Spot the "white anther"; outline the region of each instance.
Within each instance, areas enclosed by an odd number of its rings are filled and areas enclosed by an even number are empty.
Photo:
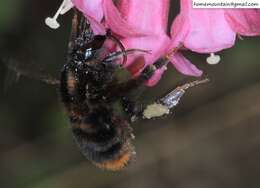
[[[55,14],[54,17],[47,17],[45,20],[45,24],[49,26],[50,28],[55,29],[59,28],[60,26],[60,25],[57,21],[58,16],[61,15],[65,14],[67,12],[74,6],[72,2],[70,1],[72,0],[63,0],[62,4],[61,5]]]
[[[59,28],[60,24],[58,23],[56,19],[48,17],[45,19],[45,24],[50,27],[50,28],[55,29]]]
[[[208,64],[213,65],[218,64],[220,62],[221,58],[219,55],[214,55],[216,54],[212,53],[210,55],[206,60]]]
[[[143,117],[147,119],[150,119],[156,117],[160,117],[162,116],[170,113],[170,109],[168,107],[161,104],[155,103],[148,105],[144,111],[143,113]]]

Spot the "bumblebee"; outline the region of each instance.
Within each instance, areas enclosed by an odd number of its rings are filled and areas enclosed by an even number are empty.
[[[160,117],[168,115],[177,104],[188,88],[207,82],[209,79],[197,80],[178,87],[153,103],[149,105],[145,105],[136,100],[145,87],[144,83],[152,77],[156,70],[166,66],[169,62],[167,56],[159,58],[154,64],[145,67],[145,62],[142,55],[138,56],[130,66],[126,69],[121,67],[127,60],[127,55],[131,53],[150,53],[139,49],[125,49],[121,42],[108,31],[106,36],[95,36],[87,20],[82,14],[75,10],[74,16],[72,22],[72,30],[68,48],[68,54],[67,63],[62,67],[60,79],[58,80],[40,72],[32,74],[27,70],[21,67],[21,63],[14,64],[9,62],[7,66],[19,75],[23,75],[29,77],[38,79],[48,84],[58,86],[60,95],[70,122],[73,137],[81,152],[85,157],[98,167],[108,170],[117,171],[122,169],[131,161],[135,158],[135,150],[132,143],[134,138],[133,130],[130,124],[139,119],[148,119]],[[104,46],[106,40],[112,40],[119,47],[119,51],[108,52]],[[129,76],[125,80],[126,75],[136,74],[140,69],[142,70],[139,76],[135,78]],[[121,59],[122,63],[118,63]]]
[[[61,73],[60,86],[60,94],[70,120],[73,137],[80,150],[85,157],[97,166],[101,168],[114,171],[119,170],[126,166],[135,156],[134,146],[131,144],[134,138],[133,131],[129,124],[134,117],[146,116],[148,118],[154,117],[153,113],[159,110],[163,114],[167,114],[188,87],[192,86],[192,84],[185,85],[185,87],[180,88],[152,105],[148,106],[146,109],[137,107],[133,101],[129,101],[127,95],[137,88],[152,77],[157,68],[161,68],[167,64],[169,60],[166,58],[160,58],[154,64],[144,68],[139,77],[122,82],[117,77],[117,72],[122,70],[121,66],[115,62],[122,57],[124,64],[128,53],[132,53],[135,49],[125,50],[122,44],[114,37],[110,34],[103,36],[95,36],[87,20],[76,11],[72,23],[72,32],[69,44],[68,61],[64,66]],[[102,55],[104,50],[102,47],[104,43],[109,37],[117,43],[121,51],[107,54],[104,58]],[[115,108],[115,104],[119,105],[125,112],[126,116],[116,112]],[[134,64],[140,66],[140,57]]]
[[[134,156],[135,152],[132,143],[134,137],[129,122],[126,117],[121,116],[114,111],[114,105],[119,103],[123,109],[124,97],[126,93],[137,87],[141,83],[150,78],[152,74],[152,70],[146,69],[145,74],[138,79],[134,79],[124,82],[120,82],[116,76],[116,72],[122,68],[116,63],[116,59],[122,58],[125,63],[127,53],[133,50],[126,51],[121,44],[115,37],[109,36],[94,36],[94,35],[87,20],[82,16],[79,18],[77,11],[73,19],[71,39],[69,45],[68,62],[65,64],[61,73],[60,86],[60,94],[70,120],[72,132],[74,139],[81,151],[83,155],[97,166],[106,169],[115,171],[121,169],[128,164]],[[106,39],[112,38],[120,46],[122,51],[108,54],[106,57],[102,57],[103,48],[102,47]]]

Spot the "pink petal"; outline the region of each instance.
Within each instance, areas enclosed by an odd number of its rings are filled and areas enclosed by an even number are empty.
[[[169,48],[170,49],[176,48],[178,46],[182,44],[189,33],[189,25],[187,21],[185,21],[185,17],[184,16],[180,14],[175,19],[172,25],[171,33],[172,39],[171,44]]]
[[[177,20],[172,28],[172,33],[176,39],[177,36],[174,30],[177,23],[177,28],[181,28],[181,31],[179,32],[182,36],[179,37],[180,38],[184,38],[183,40],[182,42],[186,48],[188,48],[193,51],[201,53],[205,53],[216,52],[229,47],[233,46],[235,41],[236,35],[227,22],[225,18],[223,9],[192,9],[192,0],[181,0],[181,12],[178,18],[183,20]],[[184,34],[182,32],[183,29]]]
[[[185,75],[194,76],[198,77],[202,75],[204,73],[200,70],[187,59],[180,53],[176,53],[172,56],[171,61],[172,63],[179,72]]]
[[[130,63],[128,67],[127,65],[127,69],[133,76],[138,74],[140,71],[141,69],[142,71],[145,66],[145,61],[144,56],[137,56],[131,64]]]
[[[95,35],[105,35],[106,33],[106,29],[103,24],[99,22],[91,17],[87,16],[87,18]]]
[[[123,18],[125,19],[128,24],[136,28],[137,28],[144,33],[149,34],[157,34],[166,33],[167,26],[168,22],[169,4],[169,0],[142,0],[140,3],[140,0],[121,0],[119,4],[119,9]]]
[[[143,37],[128,38],[122,39],[122,42],[126,49],[130,49],[132,48],[136,49],[140,49],[149,51],[149,53],[136,52],[136,53],[128,55],[128,60],[126,64],[126,66],[130,65],[133,61],[138,55],[144,55],[146,65],[151,64],[152,64],[159,58],[165,54],[166,54],[166,50],[168,49],[168,44],[169,46],[170,41],[169,37],[165,34],[166,35],[159,35]]]
[[[88,16],[96,20],[96,21],[101,22],[102,19],[104,15],[103,12],[103,8],[102,6],[103,0],[73,0],[73,3],[76,7],[78,9],[82,12],[84,13],[84,15]]]
[[[249,36],[260,35],[260,9],[227,9],[225,13],[227,21],[231,26],[235,32],[240,33],[238,34]]]
[[[112,0],[104,0],[103,4],[103,8],[107,26],[115,33],[123,37],[131,37],[144,36],[145,34],[140,31],[140,29],[134,27],[129,24],[128,23],[127,21],[122,18],[122,16],[117,8],[114,4]]]

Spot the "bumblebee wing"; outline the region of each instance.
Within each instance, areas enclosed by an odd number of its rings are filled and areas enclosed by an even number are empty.
[[[6,89],[16,82],[18,82],[20,77],[23,76],[33,79],[38,80],[47,84],[51,85],[55,85],[55,86],[59,84],[59,80],[57,79],[45,72],[43,68],[41,68],[39,64],[37,64],[30,62],[19,61],[15,59],[5,59],[7,60],[3,60],[3,64],[4,64],[7,70],[6,73],[6,75],[4,83],[4,88]]]

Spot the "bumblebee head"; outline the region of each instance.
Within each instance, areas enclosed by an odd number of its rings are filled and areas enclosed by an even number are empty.
[[[74,46],[70,55],[71,55],[73,61],[82,61],[82,62],[86,61],[91,60],[97,57],[100,52],[101,50],[102,52],[102,47],[106,39],[106,36],[97,35],[92,37],[94,38],[90,41],[85,39],[87,38],[84,36],[80,36],[76,39],[75,40]],[[88,42],[86,42],[87,40]]]

